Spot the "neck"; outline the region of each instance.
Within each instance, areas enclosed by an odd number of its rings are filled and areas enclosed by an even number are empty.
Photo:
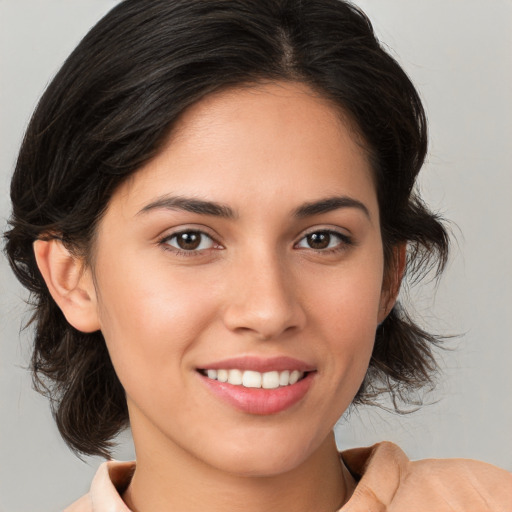
[[[242,476],[220,470],[201,461],[175,446],[165,451],[142,450],[143,456],[137,458],[137,467],[131,483],[123,496],[124,501],[133,512],[164,512],[174,510],[185,510],[189,512],[266,512],[270,510],[293,510],[297,512],[333,512],[339,509],[350,496],[353,485],[352,478],[341,462],[336,447],[332,432],[322,445],[306,460],[298,466],[284,473],[270,476]]]

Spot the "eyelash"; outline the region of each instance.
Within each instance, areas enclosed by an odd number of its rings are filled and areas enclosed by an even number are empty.
[[[158,241],[158,243],[163,249],[171,252],[179,256],[192,257],[201,255],[205,251],[212,249],[219,249],[221,248],[220,244],[213,239],[213,237],[203,231],[195,229],[185,229],[165,236]],[[213,246],[206,249],[193,249],[187,250],[172,246],[168,243],[173,239],[186,234],[191,234],[198,235],[202,238],[206,237],[211,240]],[[199,246],[205,241],[201,240]]]
[[[326,229],[317,229],[305,234],[294,246],[300,249],[298,246],[302,241],[313,235],[326,235],[337,238],[340,241],[334,247],[321,249],[316,249],[312,247],[306,248],[313,251],[317,253],[326,254],[332,254],[347,250],[347,248],[354,245],[353,239],[349,236],[343,233],[334,230]]]
[[[185,229],[165,236],[158,240],[158,244],[165,250],[169,251],[179,256],[192,257],[199,256],[206,251],[212,249],[220,249],[223,247],[208,234],[201,230]],[[332,254],[343,251],[354,244],[353,239],[349,236],[334,230],[326,229],[317,229],[305,234],[295,243],[293,247],[300,250],[299,244],[304,240],[313,235],[327,235],[330,237],[335,237],[340,241],[335,246],[330,248],[316,249],[312,247],[303,247],[317,253],[326,254]],[[213,246],[203,249],[193,249],[187,250],[172,246],[169,242],[184,234],[192,235],[190,234],[198,235],[202,237],[206,237],[211,240]],[[205,240],[200,240],[199,247],[203,242]]]

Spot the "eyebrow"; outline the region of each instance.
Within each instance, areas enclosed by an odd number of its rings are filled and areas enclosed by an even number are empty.
[[[158,198],[142,208],[137,215],[149,212],[156,209],[177,210],[182,210],[203,215],[206,215],[231,219],[236,217],[234,210],[228,206],[215,202],[202,200],[194,198],[190,198],[179,196],[164,196],[159,198]]]
[[[226,205],[216,202],[178,196],[164,196],[158,198],[142,208],[137,215],[149,212],[156,209],[177,210],[181,210],[199,214],[230,219],[239,217],[232,208]],[[298,218],[304,218],[321,214],[343,208],[355,208],[360,210],[369,218],[371,218],[368,208],[361,202],[353,198],[346,196],[337,196],[306,203],[294,210],[294,216]]]
[[[333,197],[322,199],[318,201],[303,204],[295,210],[294,215],[299,218],[304,218],[325,213],[342,208],[355,208],[361,210],[370,220],[371,218],[368,208],[360,201],[347,196],[336,196]]]

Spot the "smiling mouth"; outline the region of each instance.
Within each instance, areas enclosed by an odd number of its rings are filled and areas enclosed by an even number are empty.
[[[305,378],[309,372],[296,370],[292,370],[261,372],[251,370],[229,369],[200,369],[199,373],[210,379],[229,384],[249,388],[275,389],[293,385]]]

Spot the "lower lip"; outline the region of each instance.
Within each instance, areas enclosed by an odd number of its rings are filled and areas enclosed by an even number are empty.
[[[306,394],[312,385],[314,377],[314,372],[310,372],[302,379],[294,384],[273,389],[251,388],[222,382],[200,375],[203,381],[214,394],[227,403],[244,412],[257,415],[268,415],[278,413],[290,408],[301,400]]]

